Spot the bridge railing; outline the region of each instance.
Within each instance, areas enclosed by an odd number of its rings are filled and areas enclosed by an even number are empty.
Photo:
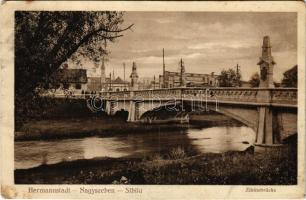
[[[101,92],[98,96],[104,99],[133,100],[133,99],[144,100],[159,100],[176,99],[202,101],[216,101],[227,103],[246,103],[255,104],[266,103],[278,105],[297,105],[297,88],[245,88],[239,87],[235,88],[229,87],[220,87],[216,88],[212,87],[208,87],[206,88],[170,88],[150,90],[125,91],[111,92]],[[86,98],[85,94],[75,97],[78,98]],[[264,98],[262,98],[262,94],[264,94]]]
[[[228,101],[232,102],[235,101],[242,102],[240,101],[248,102],[252,102],[256,101],[257,90],[254,90],[250,88],[226,88],[228,89],[222,88],[205,88],[207,89],[195,88],[190,89],[188,88],[184,88],[183,90],[183,94],[184,98],[188,98],[198,100],[216,101],[214,100],[223,101]]]
[[[278,104],[286,104],[297,105],[298,101],[298,93],[297,88],[274,88],[270,90],[271,94],[271,103]]]

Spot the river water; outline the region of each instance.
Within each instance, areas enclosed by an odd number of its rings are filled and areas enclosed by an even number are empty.
[[[90,159],[100,157],[120,158],[121,157],[142,157],[162,153],[166,153],[175,148],[181,147],[186,150],[189,154],[208,153],[221,153],[229,151],[242,151],[254,144],[255,138],[255,134],[252,129],[244,126],[240,127],[214,127],[197,129],[191,128],[186,130],[176,131],[169,131],[149,132],[141,134],[131,134],[114,135],[107,137],[89,137],[78,139],[48,140],[50,141],[21,141],[15,142],[15,169],[23,169],[35,167],[44,164],[50,164],[81,159]]]

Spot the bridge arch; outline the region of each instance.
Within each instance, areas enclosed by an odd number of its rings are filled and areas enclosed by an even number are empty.
[[[230,107],[222,105],[217,105],[213,103],[208,103],[207,106],[200,103],[191,104],[194,103],[189,101],[184,101],[182,106],[181,102],[176,104],[169,104],[165,103],[159,106],[152,109],[147,109],[141,110],[143,111],[139,113],[139,119],[140,119],[149,112],[153,112],[158,110],[167,106],[171,109],[175,107],[173,106],[178,106],[178,113],[180,112],[191,113],[197,111],[213,111],[217,113],[221,114],[236,120],[249,127],[256,131],[256,120],[253,120],[258,118],[258,112],[256,107],[249,107],[246,109],[245,107],[241,108],[241,106],[237,107],[233,107],[233,106]],[[179,109],[183,109],[184,110],[179,110]]]

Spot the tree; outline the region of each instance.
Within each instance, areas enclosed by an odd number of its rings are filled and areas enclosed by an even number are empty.
[[[219,78],[219,83],[220,87],[231,87],[240,86],[241,84],[241,80],[240,82],[241,76],[240,71],[238,71],[238,74],[236,71],[232,69],[227,69],[229,70],[222,70],[220,75]]]
[[[249,82],[252,88],[253,87],[259,87],[260,81],[260,77],[258,73],[259,72],[257,72],[253,74],[250,79]]]
[[[101,58],[109,53],[106,49],[107,42],[114,42],[116,38],[123,36],[121,32],[131,28],[131,25],[125,28],[121,28],[123,20],[123,12],[91,12],[75,11],[71,12],[67,11],[61,12],[32,11],[28,12],[18,10],[15,14],[15,92],[17,97],[33,96],[36,88],[41,88],[48,87],[54,83],[51,75],[56,70],[66,61],[70,59],[76,62],[83,58],[87,58],[95,62],[99,62]]]
[[[77,63],[82,59],[86,58],[98,63],[102,58],[108,54],[107,45],[110,42],[115,42],[117,38],[122,37],[122,33],[130,28],[134,25],[122,28],[123,18],[123,12],[112,12],[108,11],[98,12],[68,11],[53,12],[45,11],[16,11],[15,14],[15,107],[15,124],[17,127],[30,117],[38,117],[41,113],[53,100],[43,98],[38,95],[40,89],[54,88],[58,86],[52,74],[65,62],[69,59]]]
[[[296,89],[297,85],[297,65],[295,65],[295,66],[283,73],[283,77],[281,85],[284,87],[295,87]]]

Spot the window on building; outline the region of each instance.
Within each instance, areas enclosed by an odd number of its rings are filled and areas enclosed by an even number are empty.
[[[75,89],[81,89],[81,84],[77,83],[75,86]]]
[[[213,84],[211,80],[210,83],[211,86]]]
[[[118,88],[115,90],[118,92],[121,90]]]

